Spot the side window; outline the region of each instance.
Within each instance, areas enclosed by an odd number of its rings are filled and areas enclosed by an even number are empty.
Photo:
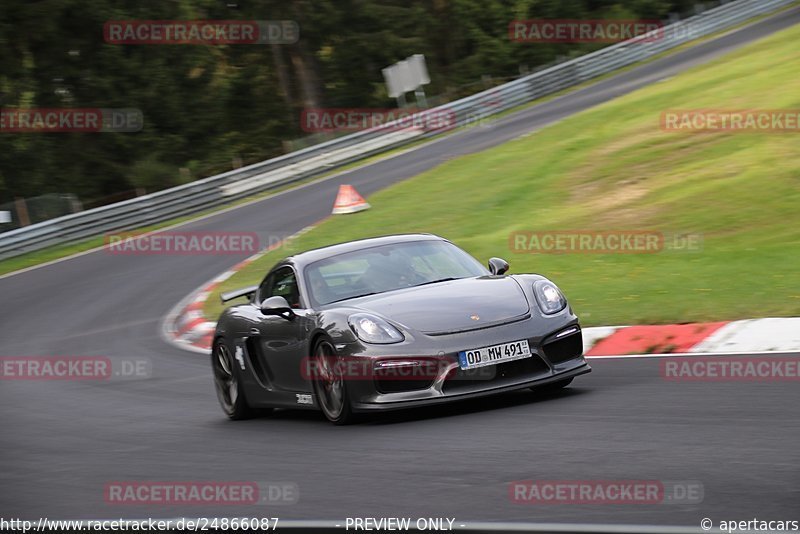
[[[282,267],[269,275],[264,281],[259,289],[259,298],[261,301],[273,296],[280,296],[284,297],[292,308],[300,308],[300,300],[299,291],[295,274],[291,267]]]
[[[257,294],[257,303],[262,301],[268,298],[271,285],[274,278],[274,273],[271,273],[262,281],[259,287]]]

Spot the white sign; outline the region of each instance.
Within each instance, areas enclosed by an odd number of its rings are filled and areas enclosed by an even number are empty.
[[[389,96],[392,98],[396,98],[403,94],[403,89],[397,74],[396,64],[392,66],[382,69]]]
[[[427,69],[424,55],[420,54],[416,54],[407,59],[407,60],[414,79],[416,83],[415,89],[420,86],[430,84],[430,80]]]
[[[11,212],[9,211],[0,211],[0,223],[10,223],[11,221]]]
[[[382,70],[390,98],[397,98],[407,92],[414,91],[422,86],[430,83],[424,55],[420,54],[416,54],[408,58]]]

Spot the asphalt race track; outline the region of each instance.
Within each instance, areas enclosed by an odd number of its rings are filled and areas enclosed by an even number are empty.
[[[700,520],[797,519],[800,499],[800,431],[797,383],[671,383],[660,378],[658,359],[593,359],[594,373],[578,378],[571,389],[550,398],[527,391],[455,406],[393,414],[350,427],[333,427],[317,413],[288,411],[246,422],[228,422],[217,405],[207,357],[178,349],[162,340],[159,329],[164,315],[191,291],[243,258],[235,256],[116,256],[99,251],[0,279],[0,356],[67,355],[148,358],[154,363],[151,380],[96,382],[0,381],[2,424],[0,439],[0,516],[30,519],[205,516],[278,517],[289,519],[343,519],[348,516],[454,517],[459,521],[526,521],[699,526]],[[748,42],[800,22],[797,8],[683,52],[651,63],[483,127],[470,128],[394,158],[183,226],[182,231],[254,231],[262,235],[288,235],[328,215],[339,183],[351,183],[365,196],[459,155],[486,149],[724,54]],[[299,485],[299,503],[277,507],[186,506],[180,507],[115,506],[104,503],[104,485],[119,480],[190,481],[280,481]],[[509,502],[509,482],[529,479],[572,480],[603,479],[698,481],[705,487],[703,504],[617,505],[528,505]]]

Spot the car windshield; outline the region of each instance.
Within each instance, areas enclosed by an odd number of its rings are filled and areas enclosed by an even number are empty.
[[[317,306],[367,295],[449,280],[485,275],[489,272],[474,258],[451,243],[444,241],[427,240],[398,243],[367,248],[342,254],[312,263],[305,269],[310,297]]]

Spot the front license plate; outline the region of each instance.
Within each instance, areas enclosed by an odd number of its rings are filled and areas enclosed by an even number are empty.
[[[531,353],[527,339],[513,342],[460,352],[458,353],[460,368],[464,370],[477,368],[520,359],[530,357]]]

